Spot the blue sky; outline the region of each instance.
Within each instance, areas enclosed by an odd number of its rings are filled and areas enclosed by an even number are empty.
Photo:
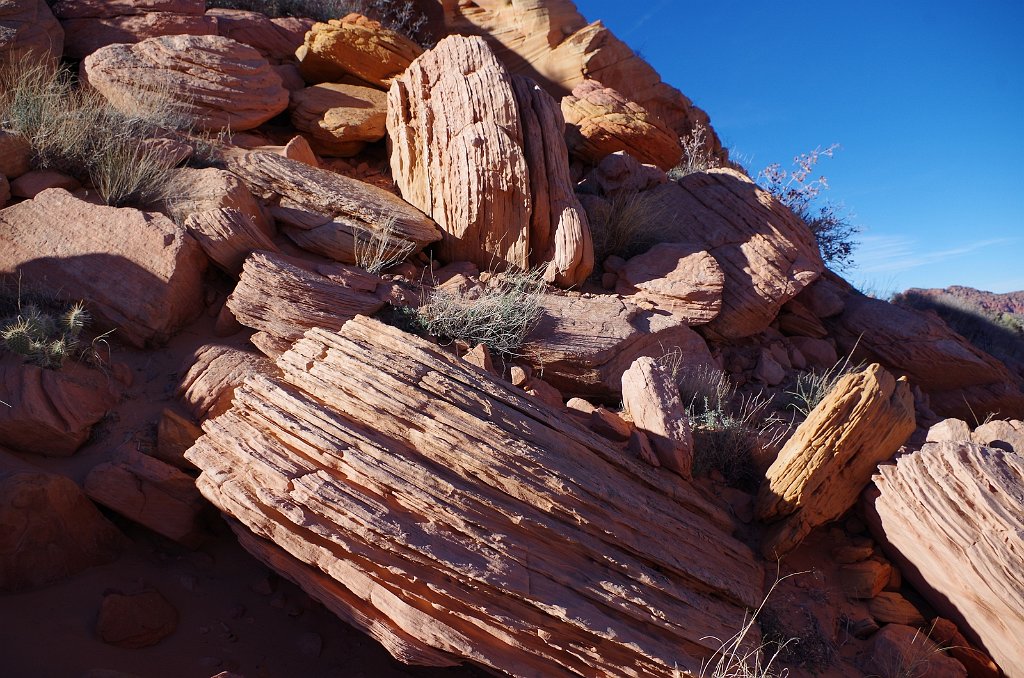
[[[707,111],[723,142],[752,173],[775,161],[787,166],[796,154],[839,142],[838,153],[817,166],[831,184],[827,197],[844,205],[862,231],[855,266],[843,275],[857,286],[884,293],[912,287],[943,287],[957,283],[997,292],[1024,290],[1024,0],[977,0],[970,2],[786,2],[650,0],[642,3],[616,0],[576,0],[587,20],[602,19],[617,35],[645,57],[663,77]]]

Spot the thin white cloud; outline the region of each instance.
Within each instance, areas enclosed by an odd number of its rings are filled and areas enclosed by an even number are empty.
[[[669,4],[672,0],[661,0],[648,11],[640,16],[628,29],[626,29],[621,37],[626,38],[635,33],[649,21],[660,13],[662,9]]]
[[[928,251],[922,247],[918,241],[904,236],[868,236],[861,238],[857,253],[858,264],[857,269],[861,274],[897,272],[956,259],[979,250],[1019,240],[1016,238],[998,238],[976,241],[945,249]]]

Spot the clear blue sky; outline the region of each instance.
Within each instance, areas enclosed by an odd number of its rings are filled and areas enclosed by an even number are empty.
[[[708,112],[724,144],[753,173],[774,161],[789,165],[793,155],[836,142],[842,146],[837,155],[818,164],[831,186],[828,197],[845,205],[862,228],[855,267],[843,273],[852,283],[882,292],[960,284],[997,292],[1024,290],[1024,0],[914,1],[841,3],[793,1],[786,2],[651,0],[636,3],[617,0],[576,0],[587,20],[601,20],[652,64],[664,78]]]

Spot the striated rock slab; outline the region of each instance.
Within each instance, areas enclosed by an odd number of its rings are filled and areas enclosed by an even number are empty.
[[[438,250],[443,261],[469,261],[482,268],[529,267],[531,199],[528,167],[523,146],[523,132],[511,78],[481,39],[450,36],[415,61],[402,76],[394,81],[388,96],[387,126],[391,142],[391,169],[403,198],[432,216],[445,234]]]
[[[642,309],[628,301],[609,296],[567,296],[548,294],[538,298],[543,314],[521,350],[524,357],[546,381],[565,394],[579,396],[613,397],[620,393],[622,376],[637,358],[642,356],[659,357],[679,347],[684,363],[692,365],[712,363],[712,357],[705,341],[683,321],[670,315]]]
[[[686,479],[692,478],[693,453],[693,437],[687,417],[679,396],[679,389],[672,377],[654,358],[644,356],[637,359],[622,376],[622,393],[624,410],[629,413],[635,426],[646,433],[661,466],[673,471]]]
[[[725,153],[709,122],[708,116],[679,91],[662,81],[658,73],[599,21],[589,23],[577,10],[572,0],[521,0],[514,3],[496,2],[465,3],[434,0],[432,4],[442,4],[443,16],[433,32],[438,35],[453,33],[484,36],[499,58],[512,72],[530,77],[545,86],[552,95],[561,98],[585,80],[596,80],[616,90],[662,120],[678,134],[688,133],[698,121],[710,129],[709,149],[723,157]]]
[[[90,499],[166,537],[190,547],[197,546],[203,534],[198,519],[204,503],[191,478],[180,470],[155,458],[132,451],[116,461],[99,464],[85,477],[84,490]]]
[[[206,16],[215,19],[218,34],[254,48],[272,63],[288,62],[293,60],[297,48],[303,43],[306,32],[310,30],[315,22],[311,19],[296,17],[280,17],[270,18],[258,12],[221,8],[211,8],[206,11]]]
[[[761,548],[767,558],[773,558],[791,551],[813,528],[839,517],[852,507],[880,463],[890,458],[914,431],[916,425],[914,404],[909,383],[905,378],[896,379],[877,364],[872,364],[865,371],[844,376],[792,435],[768,470],[759,492],[756,509],[760,521],[779,522]]]
[[[564,121],[555,101],[534,82],[526,78],[517,76],[512,79],[523,127],[523,146],[528,168],[531,193],[531,214],[529,238],[531,250],[529,258],[531,266],[545,266],[545,281],[569,288],[587,279],[594,267],[593,245],[586,213],[575,194],[575,184],[570,173],[563,133]]]
[[[1019,454],[963,442],[927,442],[920,450],[899,457],[894,465],[881,466],[873,479],[877,491],[866,494],[867,503],[873,512],[872,529],[876,537],[888,546],[906,578],[943,616],[953,620],[968,637],[982,645],[1010,678],[1024,677],[1024,647],[1017,641],[1024,636],[1024,575],[1019,565],[1024,559],[1024,459]]]
[[[0,67],[26,60],[34,62],[51,62],[56,64],[63,52],[64,40],[64,31],[45,0],[7,0],[0,4]]]
[[[106,563],[114,559],[128,541],[96,508],[73,481],[62,476],[44,472],[16,459],[0,448],[0,572],[0,593],[38,587],[56,581],[92,566]]]
[[[731,519],[673,476],[630,459],[565,415],[425,341],[360,316],[335,333],[315,328],[279,359],[281,379],[252,378],[238,392],[233,409],[203,426],[207,432],[186,455],[204,471],[198,482],[203,494],[261,539],[243,538],[244,544],[381,642],[402,661],[442,665],[466,659],[516,675],[616,674],[626,667],[634,675],[672,675],[675,669],[695,671],[717,646],[707,635],[728,637],[742,621],[744,608],[760,600],[763,572],[747,548],[729,535]]]
[[[847,286],[844,312],[825,321],[843,352],[853,351],[854,359],[876,361],[906,376],[929,395],[931,408],[941,416],[972,420],[994,412],[1002,418],[1024,418],[1024,396],[1018,383],[1002,363],[969,343],[934,315],[908,309],[860,294]]]
[[[70,361],[59,370],[49,370],[21,362],[21,357],[6,352],[0,356],[0,439],[4,446],[20,451],[47,456],[70,456],[88,439],[93,427],[117,402],[118,395],[106,375]]]
[[[273,227],[260,205],[245,184],[237,176],[225,170],[213,168],[196,169],[192,168],[177,168],[174,174],[172,196],[165,201],[165,211],[180,224],[192,214],[225,208],[235,209],[251,219],[256,226],[267,235],[273,235]]]
[[[386,134],[387,94],[379,90],[353,84],[322,83],[292,93],[291,120],[296,129],[308,133],[314,143],[314,149],[324,155],[346,157],[358,154],[367,143],[380,141]]]
[[[616,293],[631,296],[637,301],[647,301],[657,307],[685,320],[690,325],[706,324],[714,319],[721,311],[725,277],[716,260],[708,253],[693,246],[680,243],[660,243],[641,255],[630,258],[618,272]]]
[[[251,252],[258,250],[276,252],[278,248],[268,236],[256,226],[250,218],[243,213],[233,208],[224,208],[194,213],[185,220],[184,226],[216,265],[237,278],[241,273],[244,261]]]
[[[441,238],[441,233],[432,219],[400,198],[376,186],[271,153],[253,152],[229,159],[229,168],[246,182],[252,191],[272,205],[271,211],[286,235],[303,249],[349,264],[355,263],[354,245],[356,233],[371,232],[387,227],[391,228],[393,238],[412,242],[417,251]]]
[[[0,210],[0,274],[20,271],[26,280],[52,291],[85,300],[100,329],[116,329],[118,339],[137,346],[164,341],[203,310],[202,276],[207,260],[195,240],[163,215],[131,209],[100,206],[79,199],[60,189],[49,189],[34,199]]]
[[[65,55],[73,59],[82,59],[107,45],[136,43],[154,37],[176,35],[217,35],[217,22],[215,18],[204,16],[205,0],[58,0],[53,6],[54,12],[61,21],[65,34]]]
[[[315,23],[306,35],[304,42],[296,51],[300,72],[307,82],[315,83],[340,81],[346,76],[353,76],[372,85],[387,88],[393,79],[401,75],[422,52],[422,48],[400,33],[384,27],[378,22],[361,15],[352,13],[340,19],[333,19],[325,23]]]
[[[594,80],[585,80],[573,88],[572,93],[561,100],[561,109],[567,125],[566,132],[570,149],[577,155],[595,165],[610,154],[624,151],[642,163],[656,166],[667,171],[677,164],[683,154],[679,135],[637,103],[628,99],[619,92]]]
[[[445,234],[438,251],[445,262],[470,261],[482,269],[548,265],[547,278],[568,286],[583,281],[592,269],[592,249],[586,217],[574,193],[556,103],[530,81],[516,82],[479,38],[450,37],[416,60],[389,90],[387,128],[391,139],[391,169],[403,197],[432,216]]]
[[[774,320],[783,305],[820,276],[824,268],[816,242],[805,224],[788,209],[739,172],[729,169],[717,169],[689,175],[678,182],[669,182],[642,194],[671,227],[664,240],[688,243],[707,252],[717,261],[725,277],[721,312],[701,330],[708,337],[730,339],[746,337],[762,331]]]
[[[255,374],[270,375],[276,373],[273,363],[265,357],[253,352],[218,344],[208,344],[197,349],[191,359],[186,373],[175,392],[198,421],[218,416],[229,408],[236,388],[248,377]]]
[[[147,39],[136,44],[114,44],[100,49],[85,58],[82,69],[88,82],[116,107],[128,114],[144,109],[153,98],[171,98],[177,107],[176,113],[200,130],[218,131],[229,128],[234,132],[253,129],[287,109],[289,95],[280,78],[263,56],[253,48],[230,39],[214,35],[170,35]]]
[[[308,328],[317,327],[339,329],[346,321],[359,314],[370,315],[381,309],[384,304],[374,293],[380,279],[357,269],[336,264],[335,270],[353,277],[356,283],[332,279],[330,270],[324,269],[328,275],[302,267],[299,261],[267,252],[255,252],[246,261],[238,284],[226,304],[241,324],[269,334],[282,342],[291,342],[299,338]]]

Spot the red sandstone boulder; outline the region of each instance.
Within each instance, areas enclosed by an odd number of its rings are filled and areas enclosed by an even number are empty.
[[[126,595],[116,592],[106,593],[102,600],[96,625],[97,634],[104,643],[127,649],[134,649],[148,647],[156,644],[173,633],[177,628],[179,617],[177,609],[156,590],[148,590],[139,593]]]
[[[707,252],[690,245],[678,243],[662,243],[639,255],[631,258],[617,273],[616,293],[632,296],[634,301],[647,301],[657,307],[685,320],[690,326],[704,324],[713,320],[721,311],[725,277],[716,260]]]
[[[62,54],[64,46],[64,31],[45,0],[7,0],[0,4],[0,67],[26,60],[34,62],[47,61],[56,62]]]
[[[693,450],[693,438],[683,405],[680,400],[678,387],[667,370],[651,357],[639,357],[622,376],[622,394],[624,410],[628,413],[637,429],[645,432],[660,465],[689,480],[692,476]]]
[[[393,79],[401,75],[415,58],[422,54],[422,49],[408,38],[395,31],[385,28],[378,22],[357,14],[350,14],[342,18],[314,24],[305,37],[305,41],[296,51],[300,73],[310,83],[337,82],[346,76],[353,76],[372,85],[387,88]]]
[[[65,32],[65,55],[74,59],[81,59],[104,47],[117,43],[136,43],[149,38],[172,35],[216,35],[217,23],[214,18],[204,16],[205,0],[60,0],[52,6]]]
[[[308,133],[317,151],[324,155],[347,157],[357,154],[367,143],[378,141],[386,135],[387,94],[379,90],[358,85],[323,83],[297,91],[292,94],[291,120],[296,129]]]
[[[0,274],[17,272],[56,293],[84,300],[100,329],[117,331],[117,339],[139,346],[164,341],[203,310],[202,276],[207,260],[195,240],[163,215],[131,209],[100,206],[79,199],[60,189],[49,189],[31,200],[0,210]]]
[[[303,42],[306,32],[310,30],[315,22],[307,18],[293,17],[281,17],[269,18],[261,13],[234,9],[213,8],[206,10],[206,16],[216,20],[217,34],[254,48],[272,63],[289,62],[294,60],[295,51]]]

